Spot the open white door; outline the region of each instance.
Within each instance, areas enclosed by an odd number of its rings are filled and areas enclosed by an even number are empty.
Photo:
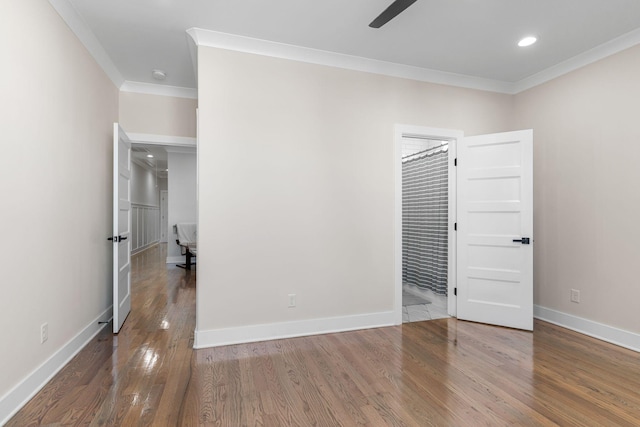
[[[114,171],[113,194],[113,235],[108,239],[113,241],[113,332],[118,333],[130,311],[131,305],[130,285],[131,281],[131,267],[130,263],[131,255],[131,165],[131,143],[128,137],[118,123],[114,123],[114,136],[113,159]]]
[[[458,146],[458,168],[457,295],[457,317],[461,319],[528,330],[533,330],[533,163],[532,155],[533,130],[520,131],[464,138]]]

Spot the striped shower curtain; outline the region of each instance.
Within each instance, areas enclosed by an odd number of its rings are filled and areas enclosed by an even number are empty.
[[[440,150],[402,162],[402,228],[403,244],[402,269],[403,283],[429,289],[440,295],[447,295],[448,239],[448,152]]]

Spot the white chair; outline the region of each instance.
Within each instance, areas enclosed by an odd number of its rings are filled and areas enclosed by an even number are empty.
[[[175,225],[177,237],[176,243],[181,247],[181,254],[186,256],[186,260],[185,264],[177,264],[178,267],[184,268],[187,270],[191,270],[191,266],[196,264],[191,260],[197,256],[197,224],[193,223],[179,223]]]

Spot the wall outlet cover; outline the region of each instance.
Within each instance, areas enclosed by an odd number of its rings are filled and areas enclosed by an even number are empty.
[[[571,289],[571,301],[575,303],[579,303],[580,301],[580,291],[575,289]]]

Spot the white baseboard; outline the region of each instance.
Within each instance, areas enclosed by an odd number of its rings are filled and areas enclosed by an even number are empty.
[[[357,330],[388,326],[394,325],[394,311],[336,317],[257,325],[245,326],[213,330],[195,331],[194,348],[198,349],[203,348],[270,340]]]
[[[62,347],[6,394],[0,398],[0,425],[4,425],[12,417],[56,374],[92,339],[103,329],[106,324],[99,324],[98,321],[105,321],[106,318],[111,316],[112,311],[112,307],[109,307]]]
[[[172,257],[167,257],[166,260],[166,264],[184,264],[186,261],[185,256],[174,256]]]
[[[624,330],[562,312],[536,305],[534,307],[534,317],[539,319],[607,342],[638,352],[640,352],[640,334]]]
[[[131,252],[131,255],[135,255],[143,252],[159,244],[160,242],[158,241],[154,241],[156,242],[150,243],[142,247],[136,249]]]

